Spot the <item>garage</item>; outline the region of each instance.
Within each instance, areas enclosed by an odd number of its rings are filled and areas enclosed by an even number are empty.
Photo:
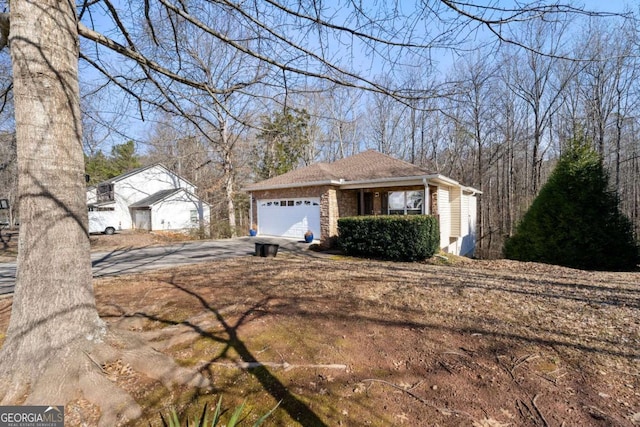
[[[287,199],[263,199],[257,201],[257,212],[258,230],[259,234],[264,235],[287,237],[302,239],[307,230],[312,230],[315,240],[320,238],[320,198],[289,198]]]

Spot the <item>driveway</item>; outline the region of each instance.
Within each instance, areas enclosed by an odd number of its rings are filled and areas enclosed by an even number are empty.
[[[93,277],[99,277],[114,276],[184,265],[245,256],[255,256],[255,242],[276,243],[280,245],[279,251],[295,253],[308,253],[309,245],[299,240],[270,237],[243,237],[232,239],[187,242],[162,246],[152,246],[141,248],[92,253]],[[12,294],[14,289],[16,266],[15,262],[9,263],[0,263],[0,295]]]

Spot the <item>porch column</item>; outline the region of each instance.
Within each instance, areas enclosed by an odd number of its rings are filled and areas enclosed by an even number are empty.
[[[424,215],[429,215],[430,213],[430,198],[428,181],[425,179],[423,179],[424,190],[423,211]]]

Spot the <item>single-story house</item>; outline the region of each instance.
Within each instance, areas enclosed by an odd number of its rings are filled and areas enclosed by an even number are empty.
[[[439,218],[440,230],[440,248],[446,252],[461,255],[472,256],[475,248],[477,197],[481,192],[437,173],[431,173],[417,166],[373,150],[369,150],[331,163],[316,163],[248,186],[244,189],[251,195],[250,216],[260,235],[290,237],[302,239],[305,232],[310,230],[323,246],[330,246],[338,235],[337,221],[340,217],[391,214],[407,215],[414,214],[432,214]]]
[[[193,229],[208,224],[210,219],[210,205],[195,195],[196,186],[160,164],[155,164],[133,170],[98,184],[87,189],[87,203],[90,210],[114,211],[117,221],[118,230],[136,229],[152,231]]]

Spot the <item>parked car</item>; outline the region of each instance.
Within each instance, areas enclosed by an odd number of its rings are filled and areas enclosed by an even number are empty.
[[[115,211],[111,210],[96,210],[95,208],[89,207],[88,217],[89,215],[89,233],[102,233],[108,235],[114,234],[118,227]]]

